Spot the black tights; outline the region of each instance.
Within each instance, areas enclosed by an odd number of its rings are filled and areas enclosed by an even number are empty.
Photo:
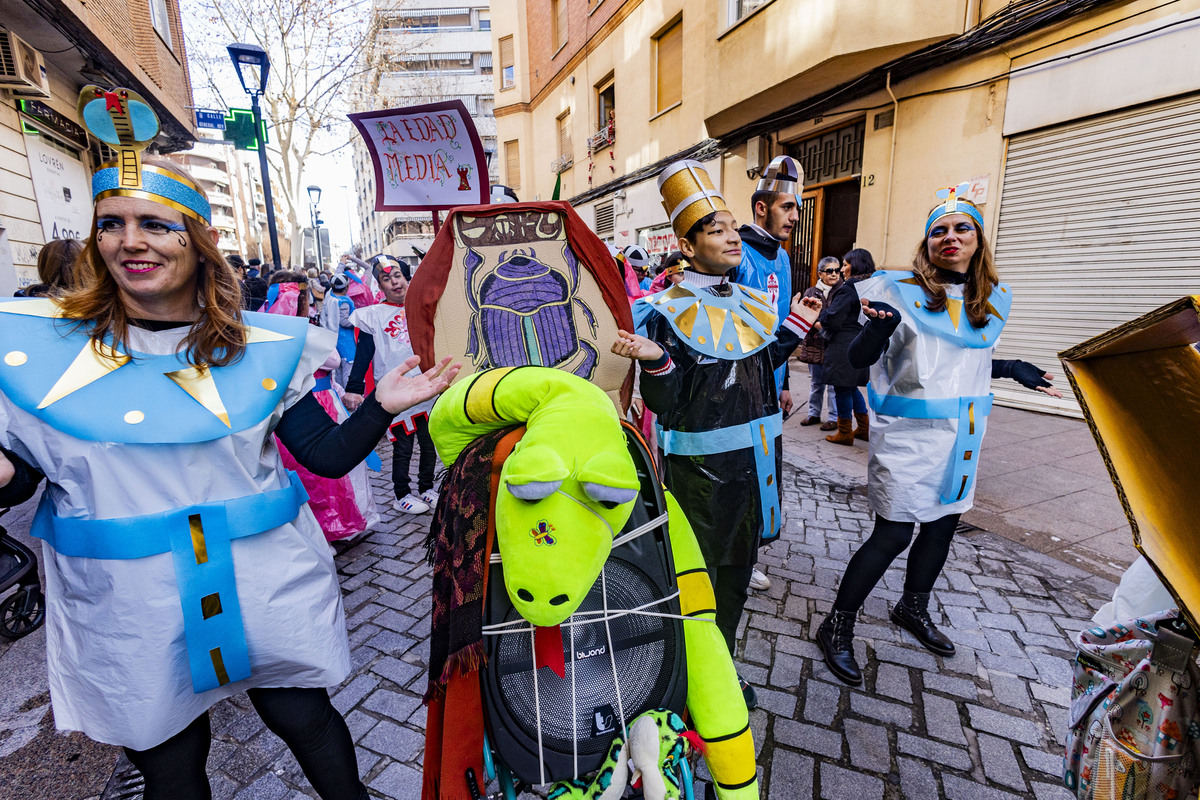
[[[368,795],[357,774],[357,761],[352,738],[342,716],[334,709],[325,690],[318,688],[260,688],[247,690],[248,696],[267,727],[287,744],[313,787],[323,800],[366,800]],[[137,751],[125,748],[126,755],[146,780],[144,800],[211,800],[211,790],[205,768],[211,741],[211,728],[207,711],[177,735],[147,750]]]
[[[916,523],[891,521],[877,516],[873,532],[853,556],[848,564],[834,603],[834,610],[856,612],[892,563],[912,541]],[[951,514],[934,521],[921,523],[919,532],[909,555],[904,587],[906,592],[925,593],[931,592],[948,556],[950,546],[960,515]]]

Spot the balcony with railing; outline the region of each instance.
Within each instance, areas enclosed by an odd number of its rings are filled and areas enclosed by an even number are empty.
[[[555,174],[559,174],[572,167],[574,162],[573,155],[569,153],[564,153],[551,162],[551,169]]]
[[[607,147],[612,146],[615,142],[615,120],[610,120],[610,122],[588,138],[587,143],[590,152],[595,153]]]

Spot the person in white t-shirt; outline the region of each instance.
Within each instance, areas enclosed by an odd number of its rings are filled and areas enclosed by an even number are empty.
[[[410,273],[408,265],[392,256],[380,255],[372,259],[373,271],[385,298],[384,302],[355,310],[350,320],[359,331],[355,363],[347,382],[343,403],[353,411],[362,400],[368,366],[374,365],[374,374],[381,375],[414,355],[409,335],[404,306]],[[429,402],[415,405],[396,417],[387,433],[393,441],[393,461],[392,468],[395,497],[392,508],[406,514],[423,514],[436,504],[438,497],[433,485],[437,455],[428,432],[428,414],[433,404]],[[409,471],[415,439],[420,443],[417,493],[412,493]]]

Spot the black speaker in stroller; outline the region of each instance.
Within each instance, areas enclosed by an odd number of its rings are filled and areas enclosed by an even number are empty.
[[[17,591],[0,602],[0,636],[11,639],[18,639],[30,633],[43,624],[45,616],[45,602],[38,576],[36,556],[28,547],[8,535],[6,530],[0,525],[0,594],[17,585]],[[0,512],[0,517],[8,513],[9,508]]]
[[[573,616],[562,627],[566,674],[563,679],[547,668],[534,671],[533,634],[528,623],[510,631],[488,633],[488,626],[521,621],[505,591],[500,564],[492,563],[484,614],[487,665],[481,674],[488,739],[498,758],[517,779],[532,785],[583,775],[599,769],[615,736],[638,715],[650,709],[667,708],[683,714],[687,692],[685,644],[665,515],[666,505],[648,453],[640,438],[627,427],[627,442],[642,484],[639,500],[623,532],[633,531],[662,516],[662,522],[648,532],[614,548],[601,575]],[[630,609],[649,613],[624,613]]]

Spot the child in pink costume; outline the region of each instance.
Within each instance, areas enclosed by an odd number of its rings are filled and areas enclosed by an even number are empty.
[[[322,477],[308,471],[296,461],[283,444],[276,439],[282,460],[287,469],[296,471],[309,495],[309,505],[329,542],[356,536],[368,530],[380,520],[367,480],[366,463],[360,464],[344,477],[335,479]],[[271,287],[279,286],[277,293],[270,291],[264,312],[292,316],[307,316],[307,291],[300,274],[281,273],[285,279]],[[311,393],[332,419],[340,423],[349,416],[332,387],[330,371],[338,365],[336,353],[313,374],[317,381]]]

